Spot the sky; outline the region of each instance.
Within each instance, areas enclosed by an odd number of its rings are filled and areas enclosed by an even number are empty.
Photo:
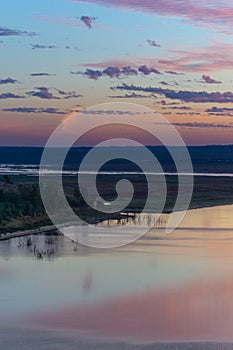
[[[160,113],[174,125],[187,145],[218,144],[233,144],[233,0],[227,0],[168,0],[92,0],[88,1],[72,0],[9,0],[2,2],[0,16],[0,47],[1,57],[0,84],[0,145],[40,146],[45,144],[51,133],[72,110],[103,103],[120,102],[136,103]]]

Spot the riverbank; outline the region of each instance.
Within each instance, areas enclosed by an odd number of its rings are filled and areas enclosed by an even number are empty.
[[[12,184],[7,184],[2,182],[2,200],[0,197],[0,207],[3,217],[0,224],[0,241],[7,240],[12,238],[37,234],[49,234],[49,231],[56,232],[56,227],[51,222],[44,210],[39,194],[38,177],[26,176],[15,177],[11,177]],[[63,183],[66,195],[71,206],[74,211],[83,221],[93,225],[105,220],[119,220],[126,216],[139,213],[143,210],[147,196],[146,178],[142,175],[134,175],[128,174],[126,177],[134,186],[135,194],[129,206],[125,208],[124,213],[112,214],[101,213],[88,207],[82,199],[77,188],[77,180],[76,176],[65,176]],[[229,177],[217,177],[195,176],[194,181],[194,187],[192,199],[188,210],[233,204],[233,178]],[[98,189],[101,196],[109,203],[117,198],[115,189],[118,181],[125,177],[125,173],[124,175],[114,175],[110,176],[102,175],[98,178]],[[167,198],[163,212],[169,214],[173,209],[176,200],[178,185],[177,180],[177,176],[167,176]],[[156,208],[152,208],[149,212],[156,212]],[[157,176],[154,181],[160,181]],[[180,206],[179,210],[185,209]]]
[[[50,233],[59,235],[59,231],[57,230],[56,226],[52,225],[48,226],[45,226],[38,228],[27,230],[22,230],[14,232],[6,232],[5,234],[1,234],[0,237],[0,241],[3,241],[8,240],[14,238],[29,236],[37,234],[46,234]]]
[[[25,237],[35,235],[42,235],[40,234],[49,235],[57,235],[55,236],[63,235],[59,230],[59,228],[67,227],[72,226],[76,226],[78,222],[66,222],[68,223],[61,224],[57,226],[53,225],[48,225],[25,230],[18,230],[14,232],[8,232],[0,234],[0,242],[9,240],[15,238]],[[140,213],[140,211],[133,210],[135,211],[122,213],[115,217],[110,218],[102,216],[103,217],[97,219],[95,218],[92,219],[92,223],[93,225],[108,221],[115,220],[119,221],[124,219],[133,221],[136,215]],[[210,209],[216,207],[228,207],[229,205],[227,202],[226,204],[216,205],[212,205],[194,206],[190,205],[188,212],[202,209]],[[167,215],[171,214],[171,211],[166,211],[160,215]],[[150,212],[152,213],[147,213],[148,215],[156,213]],[[232,204],[233,206],[233,203],[229,203]]]

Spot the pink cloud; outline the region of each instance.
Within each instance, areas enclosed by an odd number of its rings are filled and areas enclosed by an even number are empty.
[[[85,63],[81,65],[82,67],[97,68],[101,68],[106,69],[104,68],[111,66],[111,67],[115,67],[132,66],[130,67],[136,68],[142,61],[142,59],[138,58],[139,59],[132,57],[126,57],[128,58],[111,59],[100,62],[92,63]],[[154,62],[154,59],[153,60]]]
[[[194,50],[171,50],[167,53],[171,55],[165,58],[162,57],[155,60],[155,58],[141,57],[136,58],[134,57],[128,57],[120,59],[107,60],[102,62],[92,63],[86,63],[81,66],[92,68],[105,68],[108,66],[130,66],[136,69],[142,66],[150,66],[150,69],[154,69],[163,72],[175,72],[175,74],[184,73],[200,73],[204,74],[219,71],[217,72],[229,70],[232,71],[233,63],[233,44],[218,43],[213,45],[197,48]]]
[[[175,70],[180,72],[193,73],[204,73],[205,71],[210,72],[229,70],[232,70],[233,64],[233,45],[231,44],[220,43],[205,47],[198,48],[194,51],[184,50],[172,50],[169,52],[173,53],[173,57],[168,59],[158,59],[158,65],[160,69]]]
[[[215,0],[197,1],[191,0],[187,1],[183,0],[162,0],[158,1],[154,0],[141,1],[135,0],[88,0],[87,2],[109,7],[119,7],[147,13],[163,16],[183,18],[186,20],[203,25],[220,26],[218,27],[224,26],[232,28],[233,24],[233,6],[232,1],[222,1],[221,4]],[[68,1],[80,3],[85,1],[81,0],[70,0]]]

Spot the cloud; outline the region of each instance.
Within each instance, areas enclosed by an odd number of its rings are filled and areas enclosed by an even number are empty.
[[[88,77],[88,78],[96,80],[100,78],[100,77],[107,76],[111,78],[118,78],[122,75],[127,76],[131,76],[136,75],[138,74],[137,70],[129,66],[126,66],[121,68],[117,67],[108,67],[101,71],[102,70],[98,70],[86,69],[87,70],[83,73],[76,73],[79,74],[83,74],[83,75]],[[73,71],[72,74],[75,74]]]
[[[46,73],[40,72],[42,73],[32,73],[29,75],[33,77],[48,76],[54,76],[55,74]]]
[[[211,29],[216,29],[223,30],[222,25],[230,29],[233,25],[232,17],[233,7],[232,1],[224,1],[221,5],[221,2],[213,0],[199,1],[173,0],[169,0],[169,7],[167,0],[161,0],[157,1],[153,0],[144,1],[132,0],[88,0],[87,2],[109,7],[116,7],[128,9],[134,11],[138,11],[156,15],[177,18],[181,18],[189,22],[211,27]],[[69,0],[76,3],[84,2],[81,0]]]
[[[138,70],[138,71],[143,73],[144,75],[148,75],[152,73],[159,74],[160,74],[162,73],[157,70],[158,69],[153,68],[149,68],[147,65],[143,65],[139,67]]]
[[[87,62],[86,62],[81,66],[88,68],[93,68],[97,69],[98,68],[104,69],[107,67],[117,67],[130,66],[134,68],[135,68],[142,64],[142,63],[141,59],[138,64],[138,59],[134,57],[129,57],[131,58],[123,58],[117,59],[119,58],[113,59],[111,59],[100,62],[93,63]],[[154,62],[154,59],[153,60]]]
[[[58,92],[59,96],[54,95],[47,87],[37,87],[37,90],[39,91],[31,91],[27,92],[28,95],[41,98],[42,99],[66,99],[84,97],[80,94],[78,94],[74,91],[70,91],[66,92],[62,90],[58,89],[53,89]]]
[[[209,113],[209,116],[214,116],[217,117],[215,116],[226,117],[233,117],[233,113],[229,113],[223,112],[225,113]]]
[[[165,72],[165,73],[173,75],[182,75],[182,73],[180,73],[173,71],[168,71],[170,70],[166,71]]]
[[[229,112],[233,112],[233,108],[225,108],[227,107],[223,108],[219,108],[214,106],[215,107],[210,108],[205,110],[205,112],[210,113],[218,113]]]
[[[167,98],[174,99],[178,99],[187,102],[209,103],[213,102],[222,103],[233,103],[233,93],[231,92],[224,92],[222,93],[218,92],[214,92],[210,93],[202,91],[203,92],[185,91],[181,91],[175,92],[177,91],[173,91],[169,92],[165,92],[164,94]]]
[[[152,59],[129,58],[125,59],[118,59],[108,60],[103,62],[93,63],[86,63],[81,66],[86,67],[89,69],[95,68],[97,69],[98,67],[99,72],[107,73],[108,71],[110,72],[115,70],[115,77],[119,77],[121,75],[127,75],[127,71],[129,76],[130,75],[137,75],[138,72],[145,74],[143,75],[148,75],[152,73],[157,74],[163,74],[156,68],[158,67],[151,67],[152,63],[154,66],[154,58]],[[79,72],[70,72],[73,74],[79,74]],[[144,63],[145,60],[148,60],[147,64]]]
[[[205,75],[208,73],[225,71],[229,70],[232,71],[233,63],[233,44],[229,43],[218,43],[213,45],[197,48],[193,50],[169,50],[168,52],[169,56],[165,58],[163,57],[158,57],[156,62],[154,57],[150,58],[140,57],[130,57],[118,59],[110,59],[105,61],[94,63],[86,63],[81,66],[85,67],[98,69],[110,66],[130,66],[136,69],[142,65],[146,65],[165,73],[176,75],[182,75],[185,73],[200,73]]]
[[[104,76],[104,75],[109,77],[112,78],[114,77],[119,78],[120,75],[130,76],[137,75],[137,70],[136,70],[130,66],[125,66],[121,68],[117,67],[108,67],[102,71],[102,75]]]
[[[1,79],[0,80],[0,85],[9,84],[13,84],[18,83],[18,81],[12,78],[8,77],[9,78]]]
[[[58,95],[62,95],[64,99],[76,98],[83,97],[83,95],[79,94],[78,94],[74,91],[65,92],[65,91],[58,89],[55,90],[60,94]]]
[[[171,123],[174,125],[179,127],[183,127],[196,128],[196,127],[201,128],[233,128],[233,125],[229,124],[223,124],[211,123],[193,122],[187,122],[181,123],[177,122],[179,123]]]
[[[103,74],[102,72],[98,70],[86,69],[86,71],[82,74],[85,76],[86,76],[91,79],[96,80],[104,75]]]
[[[121,74],[124,75],[129,76],[133,75],[137,75],[138,74],[136,69],[135,69],[130,66],[125,66],[121,68]]]
[[[147,40],[147,43],[151,46],[156,47],[160,47],[160,46],[156,41],[152,40]]]
[[[96,17],[84,16],[83,16],[79,19],[90,29],[91,29],[93,24],[97,18]]]
[[[31,46],[33,50],[38,49],[53,49],[57,47],[53,45],[45,45],[35,44],[31,44]]]
[[[49,93],[49,89],[45,87],[37,87],[38,91],[31,91],[27,93],[28,95],[41,98],[42,99],[59,99],[59,97],[54,96],[50,91]]]
[[[122,84],[111,88],[112,90],[135,91],[145,92],[163,95],[168,98],[181,100],[186,102],[203,103],[209,103],[213,102],[222,103],[233,103],[233,92],[213,92],[209,93],[204,91],[199,92],[191,91],[175,91],[175,90],[152,87],[151,86],[147,87],[136,86],[132,84],[130,85],[124,83]]]
[[[229,117],[233,117],[233,108],[225,108],[227,107],[220,108],[213,106],[215,107],[210,108],[205,110],[205,112],[212,116],[220,116]]]
[[[168,59],[158,59],[157,65],[160,70],[181,72],[192,73],[216,72],[227,70],[232,70],[233,62],[233,44],[227,43],[217,43],[219,44],[210,45],[205,47],[197,48],[194,50],[187,51],[185,50],[170,50],[172,57]]]
[[[161,95],[172,91],[172,90],[160,88],[154,87],[148,86],[150,87],[144,87],[133,85],[134,84],[129,85],[125,83],[121,84],[123,85],[119,85],[115,87],[111,87],[112,90],[119,90],[136,91],[141,91],[151,93],[156,93],[161,94]]]
[[[66,114],[66,112],[63,112],[59,110],[56,108],[48,107],[50,108],[44,108],[26,107],[17,107],[13,108],[5,108],[2,110],[8,112],[25,113],[33,113],[38,114],[42,113],[53,114]]]
[[[115,77],[119,77],[121,73],[121,71],[119,67],[107,67],[107,68],[103,70],[102,75],[106,75],[110,77],[111,78]]]
[[[208,75],[202,75],[202,78],[205,83],[212,84],[222,84],[222,82],[220,81],[215,80]]]
[[[125,66],[121,68],[117,67],[109,67],[105,68],[102,72],[102,76],[107,76],[111,78],[119,78],[120,76],[121,75],[130,76],[139,74],[136,72],[138,71],[133,68],[129,66]]]
[[[110,98],[117,99],[121,99],[136,98],[151,98],[151,96],[139,94],[137,94],[134,92],[131,94],[119,95],[107,96]]]
[[[192,110],[192,108],[187,106],[171,106],[167,107],[162,107],[162,109],[166,109],[181,110]]]
[[[3,93],[1,94],[0,95],[0,100],[3,99],[18,99],[25,98],[25,96],[17,95],[13,93]]]
[[[117,66],[109,66],[102,70],[94,70],[89,68],[88,67],[84,73],[80,72],[71,72],[71,74],[82,74],[87,77],[94,80],[98,80],[101,77],[107,76],[111,78],[118,78],[121,76],[137,76],[139,72],[140,73],[147,76],[153,73],[156,74],[161,74],[157,69],[149,67],[145,65],[143,65],[137,68],[134,68],[130,66],[125,66],[121,67]]]
[[[115,116],[122,115],[131,115],[129,116],[138,115],[145,115],[150,114],[151,116],[151,112],[138,112],[126,110],[94,110],[82,109],[82,114],[91,115],[91,116],[108,115],[117,115]]]
[[[9,36],[22,36],[26,35],[27,36],[33,36],[38,35],[34,32],[31,32],[23,31],[15,29],[6,28],[4,27],[0,27],[0,37]]]

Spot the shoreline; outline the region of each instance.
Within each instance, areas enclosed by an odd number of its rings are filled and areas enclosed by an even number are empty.
[[[37,227],[32,229],[22,230],[24,229],[13,232],[8,232],[0,234],[0,242],[2,241],[6,241],[15,238],[24,237],[39,234],[45,234],[51,232],[52,234],[52,232],[56,235],[64,235],[60,232],[59,231],[59,227],[58,227],[54,225],[47,225],[45,226]],[[232,204],[226,203],[227,204],[222,204],[197,206],[192,207],[187,210],[187,211],[194,210],[211,208],[220,206],[224,206],[233,205],[233,202]],[[62,228],[63,227],[64,227],[76,225],[77,223],[72,222],[68,222],[68,223],[58,225]],[[126,215],[131,213],[132,214],[137,214],[137,210],[133,210],[127,213],[126,211]],[[167,215],[171,214],[172,211],[166,211],[161,214],[167,214]],[[148,212],[148,214],[151,214],[156,212]],[[108,219],[110,218],[103,218],[103,221]],[[96,221],[96,225],[98,222],[100,221]],[[122,218],[124,217],[123,215]]]
[[[38,234],[42,234],[47,232],[58,231],[57,227],[53,225],[49,225],[51,226],[43,226],[38,228],[26,230],[22,230],[13,232],[8,232],[4,234],[2,233],[0,236],[0,242],[3,241],[9,240],[15,238],[24,237]],[[57,232],[57,235],[61,234]]]

